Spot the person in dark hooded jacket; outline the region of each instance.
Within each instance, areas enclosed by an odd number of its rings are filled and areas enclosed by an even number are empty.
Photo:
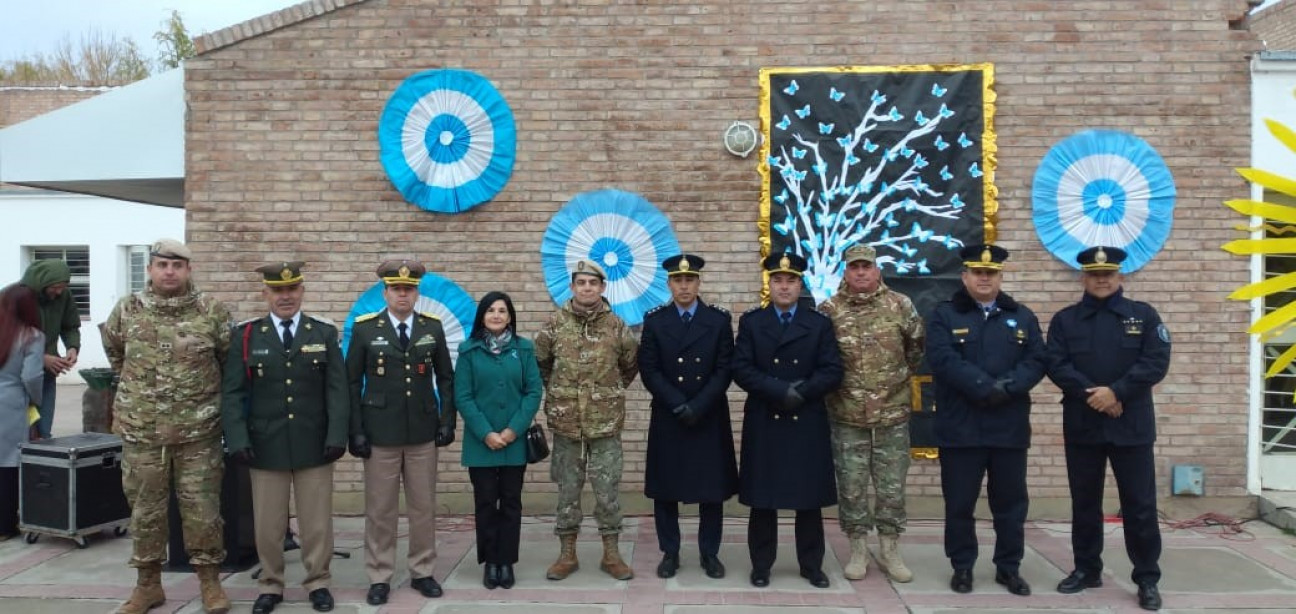
[[[80,318],[74,297],[68,288],[71,278],[70,266],[62,259],[43,259],[32,263],[25,272],[20,283],[37,292],[45,343],[43,395],[39,410],[40,418],[37,426],[39,437],[50,439],[54,414],[57,377],[73,368],[77,362],[80,345]],[[66,350],[66,355],[59,355],[59,343],[60,337]]]

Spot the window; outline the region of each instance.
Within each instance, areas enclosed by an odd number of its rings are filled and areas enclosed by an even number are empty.
[[[61,259],[68,263],[71,270],[71,278],[69,284],[69,290],[72,294],[82,321],[89,321],[90,315],[90,262],[88,246],[68,246],[66,247],[30,247],[30,254],[31,262],[49,259]]]
[[[1263,379],[1264,393],[1262,404],[1263,419],[1261,448],[1263,454],[1288,453],[1296,452],[1296,363],[1271,378]],[[1267,371],[1278,356],[1296,344],[1296,330],[1288,330],[1264,342],[1264,366]],[[1296,256],[1288,254],[1270,254],[1264,257],[1265,277],[1269,278],[1288,273],[1296,272]],[[1265,313],[1269,313],[1296,300],[1296,289],[1270,294],[1263,299]],[[1291,206],[1296,204],[1296,199],[1266,190],[1264,197],[1265,201]],[[1266,237],[1280,237],[1284,235],[1266,229]]]
[[[149,259],[149,246],[139,245],[135,246],[126,246],[126,294],[132,294],[143,291],[147,285],[148,278],[146,269]]]

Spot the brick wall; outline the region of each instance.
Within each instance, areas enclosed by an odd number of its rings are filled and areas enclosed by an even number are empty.
[[[1250,19],[1249,28],[1259,40],[1263,41],[1265,49],[1276,51],[1296,51],[1296,1],[1290,0],[1284,0],[1257,13]]]
[[[738,0],[445,3],[373,0],[341,8],[338,0],[322,0],[201,40],[206,53],[188,62],[187,227],[200,282],[244,318],[262,312],[254,266],[289,256],[309,261],[307,308],[341,321],[360,292],[374,283],[373,266],[388,255],[414,253],[476,296],[496,288],[513,294],[523,334],[533,335],[554,307],[545,288],[537,250],[549,217],[575,194],[609,185],[641,193],[671,217],[682,248],[707,257],[706,299],[741,313],[759,297],[756,158],[733,158],[722,149],[721,133],[732,120],[758,121],[758,71],[761,67],[993,62],[998,85],[1000,242],[1015,253],[1004,286],[1044,319],[1079,296],[1078,275],[1043,250],[1030,223],[1030,188],[1035,167],[1051,145],[1081,129],[1108,127],[1134,132],[1157,148],[1174,174],[1179,194],[1173,234],[1161,255],[1126,283],[1131,296],[1156,303],[1175,337],[1175,355],[1169,378],[1158,388],[1159,474],[1166,481],[1171,463],[1204,464],[1210,496],[1245,494],[1247,402],[1247,306],[1224,301],[1229,290],[1248,281],[1247,262],[1218,250],[1238,220],[1220,201],[1248,194],[1231,168],[1247,164],[1249,88],[1246,55],[1257,47],[1251,33],[1227,28],[1247,8],[1244,0],[1199,0],[1190,11],[1170,0],[1053,2],[1044,0],[747,2]],[[518,124],[518,158],[511,182],[493,201],[459,216],[434,215],[405,203],[388,182],[377,158],[376,122],[389,94],[414,71],[461,66],[488,77],[508,100]],[[1057,389],[1045,382],[1037,390],[1029,477],[1034,497],[1066,497]],[[628,421],[625,490],[641,491],[647,402],[636,382]],[[938,495],[937,464],[920,460],[910,474],[911,494]],[[442,456],[443,492],[470,490],[456,451]],[[339,491],[359,490],[358,464],[348,459],[339,468]],[[533,470],[527,490],[553,491],[545,473]],[[304,13],[321,15],[278,29],[281,22]],[[743,393],[730,394],[737,426]]]
[[[87,88],[60,86],[0,86],[0,127],[12,125],[51,111],[76,103],[103,92],[106,88]]]

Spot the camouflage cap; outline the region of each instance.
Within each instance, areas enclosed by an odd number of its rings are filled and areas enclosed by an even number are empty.
[[[255,270],[263,275],[263,282],[266,286],[275,287],[292,286],[302,283],[304,279],[301,271],[305,263],[301,261],[293,261],[289,262],[278,262],[265,265]]]
[[[380,264],[377,270],[377,274],[387,286],[400,285],[407,285],[418,286],[426,271],[425,265],[418,260],[408,259],[391,259]]]
[[[592,260],[584,259],[576,262],[572,269],[571,268],[573,281],[576,274],[586,274],[598,277],[601,281],[606,281],[607,277],[606,273],[603,268]]]
[[[157,257],[167,259],[176,259],[188,261],[192,260],[192,252],[186,245],[179,241],[167,238],[163,238],[158,240],[150,246],[149,253],[151,257]]]
[[[858,261],[867,261],[872,263],[876,263],[876,250],[871,246],[860,244],[855,244],[848,248],[844,253],[843,264],[849,265],[850,263]]]

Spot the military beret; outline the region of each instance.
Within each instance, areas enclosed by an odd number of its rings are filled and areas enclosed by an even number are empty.
[[[969,269],[981,269],[1000,270],[1004,269],[1004,263],[1009,256],[1009,251],[996,245],[982,244],[965,246],[960,252],[960,257],[965,267]]]
[[[606,273],[603,268],[592,260],[584,259],[576,262],[572,269],[572,280],[578,274],[586,274],[598,277],[601,281],[606,281],[607,277]]]
[[[1095,246],[1082,251],[1077,255],[1076,259],[1082,271],[1117,271],[1127,256],[1126,252],[1119,248],[1104,246]]]
[[[670,257],[663,261],[662,266],[667,272],[669,277],[679,275],[691,275],[700,276],[700,271],[705,265],[705,260],[699,256],[688,254],[681,254]]]
[[[151,257],[158,257],[168,259],[176,259],[188,261],[192,260],[192,253],[190,249],[181,242],[173,239],[164,238],[160,239],[150,246],[149,253]]]
[[[297,285],[303,282],[304,278],[301,271],[305,263],[301,261],[285,261],[265,265],[255,270],[263,275],[263,282],[266,286],[277,287]]]
[[[786,253],[772,254],[766,257],[762,263],[763,268],[770,274],[779,273],[790,273],[798,276],[802,276],[807,267],[807,261],[802,256],[788,252]]]
[[[377,269],[377,274],[387,286],[400,285],[409,285],[418,286],[426,271],[425,265],[418,260],[408,259],[393,259],[382,262]]]

